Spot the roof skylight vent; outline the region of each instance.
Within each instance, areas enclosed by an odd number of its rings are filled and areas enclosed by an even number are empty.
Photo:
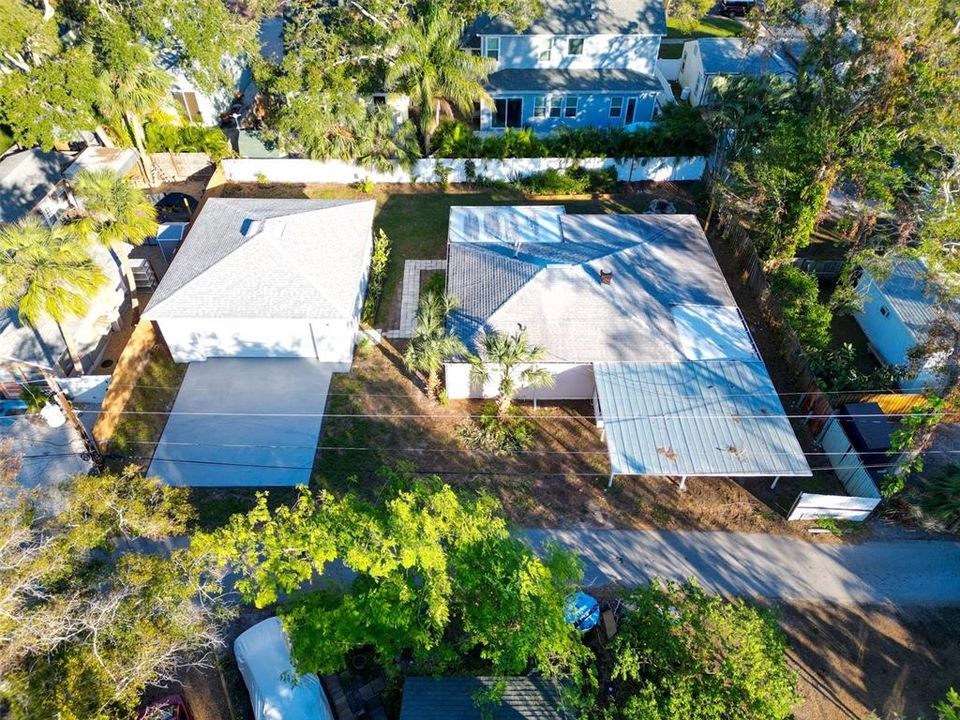
[[[264,221],[260,219],[246,218],[241,222],[241,234],[245,237],[251,237],[260,233],[263,229],[264,225]]]

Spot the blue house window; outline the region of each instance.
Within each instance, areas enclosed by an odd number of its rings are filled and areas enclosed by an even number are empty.
[[[518,128],[522,127],[523,116],[522,115],[522,98],[497,98],[495,101],[495,111],[492,121],[492,126],[496,128],[510,127],[511,128]]]
[[[609,118],[619,118],[622,116],[623,106],[623,96],[615,96],[610,99],[610,105]]]
[[[534,112],[533,114],[535,118],[542,118],[546,116],[546,97],[540,96],[535,98]]]
[[[566,99],[564,109],[564,116],[568,118],[576,118],[578,110],[578,96],[567,96]]]
[[[551,97],[550,102],[550,109],[549,116],[552,118],[558,118],[562,116],[563,102],[563,96],[556,95]]]
[[[483,39],[485,47],[484,56],[499,61],[500,47],[500,37],[488,37]]]
[[[881,306],[879,310],[880,314],[884,317],[888,317],[890,313],[889,309],[885,306]]]
[[[583,54],[584,46],[584,38],[569,38],[567,42],[567,54],[575,56]]]
[[[547,41],[541,48],[538,55],[539,62],[549,62],[551,59],[551,42]]]

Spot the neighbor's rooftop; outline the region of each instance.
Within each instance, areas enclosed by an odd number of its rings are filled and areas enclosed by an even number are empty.
[[[753,42],[740,38],[702,38],[695,41],[699,47],[705,74],[711,75],[751,75],[770,74],[774,75],[795,74],[796,70],[780,42],[760,40]]]
[[[12,154],[0,160],[0,223],[14,223],[24,218],[49,194],[62,179],[63,170],[70,164],[70,157],[57,151],[46,152],[36,149],[31,149]]]

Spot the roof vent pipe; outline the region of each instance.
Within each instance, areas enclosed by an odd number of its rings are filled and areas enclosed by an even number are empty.
[[[613,270],[604,270],[600,269],[600,280],[601,284],[610,285],[613,283]]]

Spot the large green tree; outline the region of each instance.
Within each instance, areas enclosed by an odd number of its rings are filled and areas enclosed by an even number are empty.
[[[90,300],[107,282],[106,275],[90,255],[90,238],[76,225],[57,225],[51,228],[44,225],[34,216],[18,223],[0,228],[0,307],[17,310],[20,320],[29,326],[38,327],[45,322],[52,321],[58,325],[75,367],[81,367],[80,353],[70,333],[65,330],[63,324],[69,317],[83,317],[90,308]]]
[[[169,557],[150,551],[149,542],[183,533],[192,512],[185,492],[139,476],[131,469],[118,475],[76,476],[48,489],[28,491],[5,483],[0,498],[0,689],[10,720],[125,720],[133,716],[147,684],[168,682],[185,666],[203,661],[201,656],[222,645],[217,628],[219,617],[210,603],[197,603],[198,593],[204,592],[201,569],[187,551],[176,551]]]
[[[386,76],[386,87],[407,94],[418,109],[420,130],[424,139],[424,148],[430,148],[430,137],[440,121],[442,107],[445,102],[464,113],[471,112],[474,103],[486,101],[489,106],[492,101],[483,86],[483,81],[496,64],[492,60],[475,55],[460,46],[465,23],[463,18],[453,15],[439,3],[433,2],[418,17],[414,17],[392,36],[388,50],[392,57]]]
[[[396,668],[396,661],[406,654],[424,671],[456,670],[467,656],[479,656],[493,674],[520,674],[535,666],[552,675],[579,674],[587,653],[572,627],[563,621],[564,599],[580,580],[580,563],[567,552],[550,548],[542,560],[518,540],[511,538],[492,498],[463,499],[437,478],[417,479],[403,470],[386,474],[382,501],[375,506],[351,497],[338,500],[325,493],[315,495],[303,488],[297,503],[270,511],[265,495],[249,514],[233,516],[225,528],[195,539],[196,550],[213,555],[239,575],[237,590],[260,608],[281,600],[278,610],[291,639],[293,659],[302,671],[332,672],[343,668],[349,650],[371,645],[386,668]],[[316,575],[323,575],[336,559],[356,575],[345,587],[305,588]]]
[[[82,213],[77,222],[83,227],[85,226],[101,245],[113,251],[125,277],[133,308],[136,314],[138,304],[135,295],[136,283],[124,243],[137,246],[157,232],[156,210],[141,188],[136,188],[129,179],[110,169],[94,170],[84,170],[71,180],[73,192],[82,205]]]
[[[628,609],[613,642],[612,695],[606,699],[608,720],[731,720],[739,718],[754,720],[785,720],[791,717],[791,710],[799,701],[796,676],[786,662],[787,643],[772,613],[743,602],[707,594],[694,583],[656,582],[628,593],[623,601]]]

